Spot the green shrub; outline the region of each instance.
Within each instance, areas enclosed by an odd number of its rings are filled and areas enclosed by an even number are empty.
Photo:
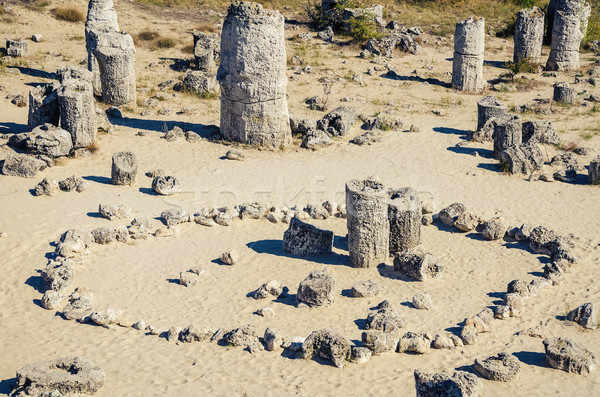
[[[62,7],[55,8],[52,12],[55,18],[61,20],[71,22],[82,22],[85,18],[83,12],[79,9],[75,7],[71,6],[60,6]]]
[[[539,69],[539,64],[535,63],[528,59],[519,59],[518,62],[507,62],[505,66],[509,71],[508,76],[513,80],[516,75],[522,73],[537,73]]]
[[[354,41],[359,42],[364,42],[370,39],[375,38],[381,38],[381,33],[379,32],[378,25],[374,22],[372,14],[365,14],[358,17],[351,17],[349,21],[350,25],[350,34]]]

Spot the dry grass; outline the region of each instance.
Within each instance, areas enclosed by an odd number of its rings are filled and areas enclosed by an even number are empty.
[[[91,153],[93,154],[97,152],[100,148],[99,144],[96,142],[90,145],[85,148],[87,150]]]
[[[189,44],[182,47],[182,52],[186,54],[193,54],[194,52],[194,46],[193,44]]]
[[[85,18],[83,12],[79,8],[71,6],[60,6],[51,11],[56,19],[71,22],[82,22]]]
[[[219,31],[218,27],[213,24],[214,23],[205,22],[196,26],[194,30],[207,33],[216,33]]]
[[[163,49],[167,49],[175,47],[177,43],[174,39],[166,37],[160,37],[153,42],[152,48]]]
[[[156,31],[146,29],[138,33],[137,37],[139,40],[146,41],[151,41],[156,39],[160,37],[160,33]]]

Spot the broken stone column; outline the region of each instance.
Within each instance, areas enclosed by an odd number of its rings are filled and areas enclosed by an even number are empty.
[[[230,5],[222,30],[220,64],[217,74],[217,79],[221,86],[221,133],[226,139],[255,145],[277,147],[288,144],[291,140],[286,94],[287,79],[286,74],[287,63],[284,36],[284,17],[277,11],[264,9],[261,5],[249,2],[235,2]]]
[[[591,8],[589,4],[583,0],[563,0],[558,2],[553,22],[551,46],[551,51],[546,66],[546,70],[563,71],[575,70],[579,68],[579,50],[581,43],[585,36],[587,29],[588,19],[591,13]]]
[[[393,255],[418,246],[421,242],[422,208],[416,190],[412,188],[403,188],[389,190],[389,197],[388,212],[390,232],[389,239],[389,253]]]
[[[58,126],[60,116],[59,109],[59,105],[56,88],[55,84],[48,84],[50,85],[36,87],[29,92],[29,103],[28,126],[31,131],[38,126],[46,124],[50,124]]]
[[[93,54],[93,50],[96,45],[95,35],[91,33],[97,33],[101,31],[120,31],[117,19],[117,15],[114,7],[113,0],[90,0],[88,4],[88,12],[85,27],[86,46],[88,54],[88,69],[94,74],[94,94],[100,97],[102,91],[100,77],[100,70],[96,59]]]
[[[195,31],[193,32],[194,44],[194,56],[197,69],[207,73],[214,73],[216,69],[216,62],[218,58],[218,51],[219,39],[218,34]]]
[[[529,9],[525,9],[518,12],[515,27],[513,60],[516,64],[520,59],[525,59],[534,62],[539,62],[542,54],[542,47],[544,31],[544,13],[539,7],[534,7]]]
[[[348,242],[350,260],[352,267],[363,268],[375,266],[386,261],[389,255],[389,248],[390,226],[388,219],[388,191],[381,183],[371,180],[352,180],[346,184],[346,195]]]
[[[58,96],[60,115],[60,127],[67,131],[71,134],[74,149],[85,148],[95,143],[97,131],[97,125],[94,100],[92,84],[79,80],[71,80],[67,84],[63,84],[58,90],[57,96]]]
[[[138,164],[136,156],[133,152],[123,151],[114,153],[112,160],[112,166],[111,175],[112,183],[116,185],[135,185],[137,182],[137,178]]]
[[[505,104],[492,95],[484,97],[478,101],[478,118],[477,131],[479,131],[485,126],[486,122],[492,118],[496,117],[500,117],[506,115],[508,110],[506,104]]]
[[[522,122],[518,115],[507,115],[506,116],[496,119],[497,121],[494,126],[493,141],[494,139],[494,154],[497,159],[502,152],[514,145],[519,146],[522,142]]]
[[[6,55],[14,57],[22,57],[27,56],[28,52],[28,42],[21,40],[22,41],[6,39]]]
[[[588,169],[589,181],[590,184],[595,185],[599,185],[600,183],[600,156],[596,156],[591,162]]]
[[[90,33],[90,41],[94,43],[94,47],[92,52],[98,64],[99,68],[102,101],[111,105],[118,106],[136,101],[135,53],[135,46],[132,38],[127,32],[107,31]]]
[[[575,103],[575,90],[569,83],[564,82],[554,84],[553,99],[554,101],[571,105]]]
[[[452,87],[461,91],[474,92],[481,91],[485,85],[485,81],[483,77],[484,46],[485,38],[485,23],[484,18],[472,18],[457,22],[454,39],[454,51],[452,81]]]

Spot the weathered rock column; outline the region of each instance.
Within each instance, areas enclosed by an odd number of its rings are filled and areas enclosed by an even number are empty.
[[[133,152],[122,151],[114,153],[112,160],[112,166],[111,175],[112,183],[116,185],[135,185],[137,181],[138,164],[136,156]]]
[[[515,63],[522,59],[526,59],[535,62],[539,62],[542,54],[542,48],[544,32],[544,14],[541,9],[537,7],[529,9],[525,9],[518,12],[515,27],[513,60]]]
[[[100,75],[101,89],[102,101],[108,104],[117,106],[136,101],[135,53],[135,47],[132,37],[126,32],[103,31],[105,32],[90,33],[91,40],[95,42],[95,47],[92,52],[98,63]]]
[[[571,70],[575,70],[579,68],[579,49],[587,30],[588,19],[591,13],[591,8],[589,4],[583,0],[563,0],[558,2],[554,18],[552,32],[551,51],[546,66],[546,70],[566,71]]]
[[[478,112],[478,118],[477,131],[479,131],[485,126],[486,122],[492,118],[496,117],[500,117],[506,115],[508,110],[506,104],[505,104],[492,95],[489,95],[479,100],[477,104]]]
[[[512,146],[516,145],[517,146],[521,145],[522,141],[522,122],[518,115],[506,115],[505,116],[498,118],[494,126],[493,141],[494,139],[494,154],[496,158],[499,158],[500,153]]]
[[[266,10],[259,4],[247,2],[235,2],[230,5],[222,30],[221,43],[220,66],[217,73],[217,79],[221,86],[221,133],[226,139],[256,145],[275,147],[288,144],[291,140],[286,94],[287,79],[286,74],[287,63],[284,36],[284,18],[278,11]]]
[[[554,84],[553,99],[554,101],[573,105],[575,102],[575,90],[570,84],[565,82],[563,82]]]
[[[90,0],[88,4],[88,12],[85,27],[86,46],[88,54],[88,68],[94,75],[94,95],[101,96],[102,90],[100,78],[100,70],[96,59],[93,54],[97,41],[92,33],[97,33],[101,31],[120,31],[117,19],[117,15],[114,7],[113,0]]]
[[[61,86],[58,91],[58,97],[60,113],[60,127],[69,132],[73,141],[73,148],[75,149],[88,147],[94,143],[96,139],[97,127],[93,89],[91,84],[87,82],[79,80],[72,80]]]
[[[390,228],[389,245],[389,253],[393,255],[418,246],[421,242],[422,208],[416,190],[412,188],[403,188],[389,190],[389,196],[388,215]]]
[[[454,51],[452,81],[453,88],[461,91],[476,92],[482,90],[486,84],[483,75],[484,49],[485,39],[485,23],[484,18],[471,18],[457,22],[454,39]]]
[[[32,130],[38,126],[43,125],[48,123],[53,125],[58,126],[60,117],[59,110],[59,105],[56,88],[54,84],[48,84],[50,85],[36,87],[29,92],[29,102],[28,125],[29,129]]]
[[[363,268],[375,266],[386,261],[389,255],[389,247],[390,225],[388,218],[388,191],[381,183],[371,180],[352,180],[346,184],[346,195],[348,242],[350,260],[352,267]]]
[[[195,31],[193,32],[194,44],[194,55],[197,69],[207,73],[215,73],[219,41],[218,34]]]
[[[600,184],[600,156],[596,156],[591,162],[588,169],[589,180],[590,184],[596,185]]]

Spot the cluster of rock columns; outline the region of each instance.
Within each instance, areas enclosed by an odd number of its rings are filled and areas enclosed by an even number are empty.
[[[588,19],[591,13],[591,7],[585,0],[561,0],[556,2],[556,9],[553,20],[552,29],[551,49],[549,57],[546,64],[546,70],[563,71],[575,70],[579,68],[579,49],[587,31]]]
[[[483,18],[471,18],[457,22],[454,39],[454,50],[452,80],[452,87],[460,91],[475,92],[481,91],[485,85],[485,81],[483,77],[484,50],[485,40],[485,22]]]

